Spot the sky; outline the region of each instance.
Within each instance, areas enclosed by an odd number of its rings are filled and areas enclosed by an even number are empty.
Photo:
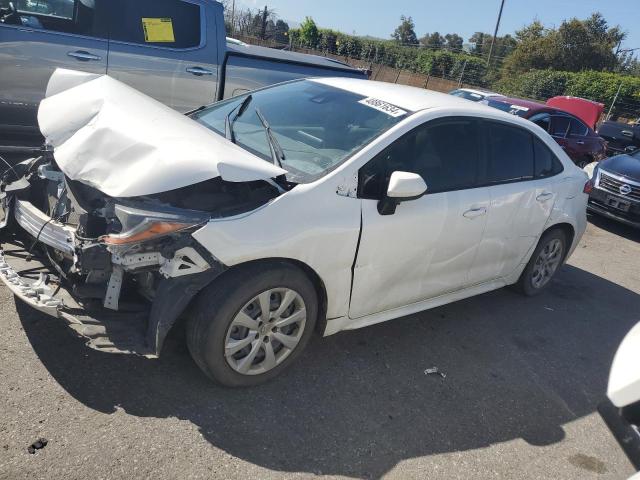
[[[476,31],[493,33],[501,0],[298,0],[238,0],[237,3],[254,8],[264,8],[265,4],[276,12],[279,18],[300,23],[306,16],[311,16],[319,27],[335,29],[347,33],[388,38],[400,22],[400,15],[413,16],[418,37],[437,31],[443,34],[458,33],[466,40]],[[575,17],[582,19],[588,17],[592,12],[600,11],[611,25],[619,24],[629,35],[623,45],[624,49],[640,47],[640,0],[506,0],[499,35],[512,33],[537,18],[546,26],[558,26],[565,19]]]

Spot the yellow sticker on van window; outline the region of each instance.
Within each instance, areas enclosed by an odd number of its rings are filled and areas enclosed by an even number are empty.
[[[152,43],[169,42],[175,42],[173,26],[171,18],[142,18],[142,22],[145,38],[145,42]]]

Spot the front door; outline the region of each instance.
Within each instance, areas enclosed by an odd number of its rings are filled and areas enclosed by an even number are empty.
[[[225,47],[219,43],[214,13],[221,7],[217,2],[210,2],[206,9],[204,3],[186,0],[112,0],[112,12],[108,74],[182,113],[215,102],[218,80],[218,49]]]
[[[480,132],[478,119],[453,117],[428,122],[397,140],[359,171],[359,195],[362,200],[362,232],[354,270],[350,317],[357,318],[401,307],[461,289],[469,284],[468,272],[475,259],[477,248],[483,236],[489,203],[488,188],[477,186],[480,158]],[[407,171],[421,174],[428,186],[428,193],[418,200],[402,203],[393,215],[384,216],[378,212],[377,203],[386,189],[389,176],[395,171]]]
[[[48,82],[55,69],[62,68],[98,74],[106,74],[108,45],[107,36],[107,26],[103,19],[104,0],[93,1],[79,0],[64,2],[45,0],[34,2],[23,0],[12,0],[17,13],[0,25],[0,123],[5,131],[33,133],[38,133],[37,112],[40,101],[44,98]],[[8,7],[9,0],[0,0],[0,7]]]

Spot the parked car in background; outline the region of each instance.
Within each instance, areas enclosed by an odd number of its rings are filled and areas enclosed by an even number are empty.
[[[145,93],[182,113],[264,86],[304,77],[341,76],[367,78],[367,73],[332,59],[248,45],[235,41],[226,41],[222,4],[211,0],[57,0],[0,0],[0,135],[6,137],[8,133],[38,134],[36,115],[39,102],[44,98],[47,82],[56,68],[64,68],[100,75],[107,74]]]
[[[613,434],[633,464],[636,470],[640,470],[640,323],[627,334],[615,355],[610,373],[606,400],[599,405],[598,410]],[[634,479],[639,477],[634,475]]]
[[[603,123],[598,130],[598,134],[608,142],[608,150],[610,154],[614,154],[630,152],[640,148],[640,119],[637,123],[630,124],[619,122],[607,121]]]
[[[576,116],[562,110],[537,102],[514,98],[501,98],[489,99],[484,102],[490,106],[529,120],[538,125],[550,134],[580,169],[593,162],[598,161],[606,157],[606,142],[592,129]]]
[[[592,129],[596,131],[597,125],[601,119],[605,105],[601,103],[578,97],[568,96],[557,96],[547,100],[546,105],[553,107],[572,114],[576,116]]]
[[[476,89],[464,88],[461,88],[450,91],[449,94],[455,96],[476,102],[482,101],[492,97],[498,97],[502,96],[501,94],[489,91],[480,90]]]
[[[314,331],[326,335],[379,323],[513,284],[526,296],[541,293],[578,244],[586,228],[586,174],[575,166],[558,145],[530,122],[448,95],[400,85],[342,78],[291,81],[220,102],[186,117],[110,77],[78,79],[72,72],[58,71],[52,79],[39,111],[40,126],[54,152],[15,165],[2,178],[2,240],[7,247],[0,259],[0,277],[14,294],[33,307],[67,321],[93,348],[104,351],[159,356],[165,336],[182,313],[188,311],[187,342],[194,360],[210,378],[230,386],[254,385],[277,375],[299,355]]]
[[[630,154],[621,154],[587,166],[585,170],[591,178],[588,190],[589,196],[588,210],[593,213],[607,217],[635,227],[640,227],[640,150]]]

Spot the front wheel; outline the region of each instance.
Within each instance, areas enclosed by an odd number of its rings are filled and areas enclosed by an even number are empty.
[[[516,285],[517,290],[527,296],[533,296],[542,292],[548,285],[562,263],[565,257],[567,249],[567,242],[565,234],[561,230],[555,229],[544,234],[541,238],[531,258]]]
[[[197,301],[187,324],[187,343],[193,358],[207,376],[221,385],[237,387],[258,385],[276,376],[296,359],[307,344],[314,329],[318,312],[318,301],[314,286],[304,273],[293,265],[276,263],[243,267],[229,273],[201,293]]]

